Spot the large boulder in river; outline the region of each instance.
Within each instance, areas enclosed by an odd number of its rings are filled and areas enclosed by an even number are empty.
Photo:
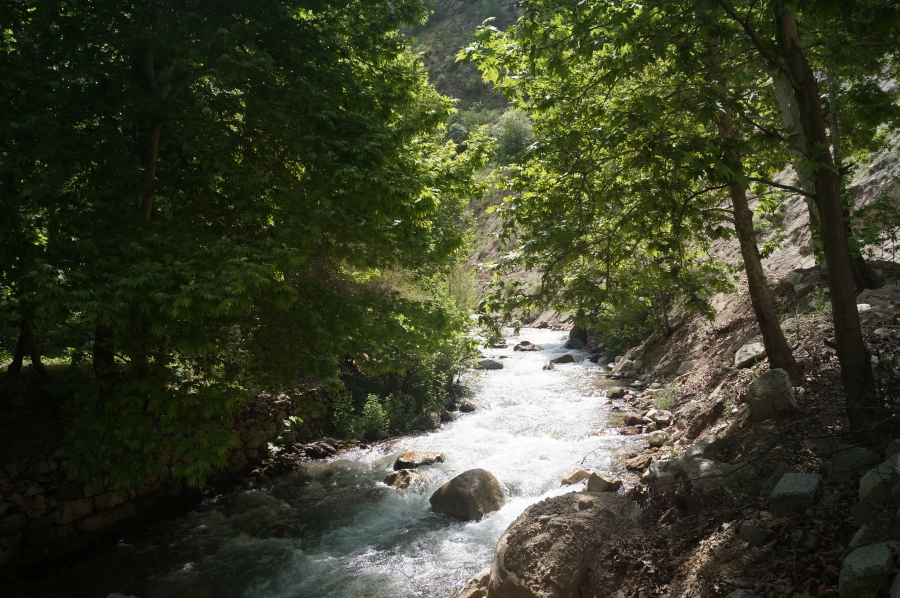
[[[488,471],[481,469],[472,469],[458,475],[446,483],[431,496],[430,501],[432,508],[435,512],[468,521],[482,519],[485,514],[498,510],[505,504],[505,500],[502,488],[496,478]]]
[[[591,562],[599,546],[623,537],[639,534],[644,521],[639,507],[625,496],[612,493],[595,493],[579,492],[546,499],[526,509],[502,535],[497,545],[487,594],[487,598],[576,598],[580,596],[580,587],[586,580]]]
[[[440,414],[433,412],[427,412],[417,417],[412,424],[412,429],[417,430],[424,431],[438,429],[441,424],[441,419]]]
[[[445,458],[444,454],[440,452],[435,452],[418,451],[414,452],[403,452],[394,463],[394,470],[411,469],[417,468],[422,465],[429,465],[438,462],[444,462]]]
[[[399,489],[407,489],[411,487],[418,488],[424,487],[426,480],[422,474],[416,471],[408,469],[401,469],[392,472],[387,475],[384,481],[386,485]]]
[[[572,363],[575,361],[574,357],[570,354],[564,354],[564,355],[551,359],[549,363],[554,364],[559,364]]]
[[[526,340],[522,340],[519,344],[515,345],[513,349],[515,351],[538,351],[542,350],[542,347],[531,342]]]
[[[477,362],[477,369],[490,370],[497,370],[505,368],[503,364],[500,360],[486,359],[482,359]]]

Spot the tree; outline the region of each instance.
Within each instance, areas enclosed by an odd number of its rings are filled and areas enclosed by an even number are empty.
[[[753,306],[772,365],[798,375],[797,365],[781,330],[762,268],[746,192],[751,180],[768,185],[778,160],[779,146],[763,124],[771,118],[769,107],[759,101],[757,90],[764,86],[759,73],[748,73],[740,67],[743,48],[734,43],[735,29],[724,27],[706,10],[680,3],[588,7],[554,2],[530,4],[526,15],[509,35],[483,29],[482,45],[470,49],[483,70],[522,104],[534,110],[540,137],[537,147],[562,149],[570,158],[547,178],[583,181],[579,193],[594,193],[602,206],[595,217],[616,220],[618,197],[636,196],[641,213],[651,214],[654,224],[634,234],[628,226],[614,226],[615,233],[628,248],[636,238],[653,239],[669,234],[669,259],[685,254],[692,243],[705,248],[711,240],[723,236],[721,223],[731,221],[739,237]],[[729,212],[721,207],[722,192],[727,190],[733,207]],[[702,305],[700,289],[690,291],[693,305]],[[678,272],[692,271],[675,258],[671,266]],[[571,228],[565,232],[577,240],[585,237],[579,229]],[[557,121],[544,117],[556,109],[564,113]],[[667,181],[665,194],[654,188],[657,180]],[[563,200],[557,196],[556,214],[566,212]],[[622,181],[634,181],[631,193],[622,189]],[[579,195],[571,193],[566,200],[579,202]],[[665,232],[665,226],[673,226],[678,235]],[[598,155],[597,147],[607,148],[607,155]],[[536,159],[546,161],[546,151]]]
[[[84,479],[106,466],[121,485],[135,485],[160,466],[160,456],[174,452],[182,461],[175,473],[198,485],[211,466],[221,465],[235,438],[222,427],[249,393],[291,391],[299,380],[314,376],[336,384],[341,359],[359,359],[385,370],[401,366],[400,354],[432,352],[458,333],[466,316],[449,301],[441,279],[465,252],[465,199],[476,190],[471,175],[486,161],[490,147],[483,136],[470,134],[465,153],[443,140],[451,103],[435,92],[399,29],[424,19],[422,2],[279,0],[224,5],[208,1],[117,5],[40,1],[2,4],[4,59],[0,67],[7,121],[0,147],[0,193],[25,243],[2,245],[3,293],[19,296],[20,313],[30,304],[44,322],[76,328],[93,341],[92,355],[74,355],[92,361],[94,376],[75,366],[59,384],[77,390],[69,438],[73,443],[73,471]],[[386,282],[402,279],[410,294]]]

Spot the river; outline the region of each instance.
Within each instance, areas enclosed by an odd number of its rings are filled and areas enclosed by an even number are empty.
[[[559,478],[576,467],[612,472],[617,454],[637,439],[595,434],[599,430],[615,425],[615,414],[601,394],[600,368],[586,360],[584,352],[572,351],[579,363],[559,365],[552,371],[541,370],[548,360],[565,352],[566,332],[524,329],[519,336],[545,347],[538,352],[513,352],[514,337],[508,349],[492,349],[486,353],[503,361],[505,369],[472,373],[467,380],[477,409],[434,431],[342,453],[337,459],[306,464],[297,472],[272,481],[263,488],[244,490],[210,500],[184,516],[155,523],[144,532],[131,535],[117,544],[87,554],[62,571],[49,572],[42,581],[28,583],[22,596],[177,598],[391,598],[424,597],[446,598],[470,576],[490,564],[497,538],[526,507],[541,499],[573,490],[560,485]],[[455,522],[430,511],[429,494],[452,477],[473,467],[491,471],[504,487],[507,505],[478,522]],[[382,484],[396,457],[402,451],[441,451],[446,462],[423,468],[429,487],[423,492],[393,490]]]

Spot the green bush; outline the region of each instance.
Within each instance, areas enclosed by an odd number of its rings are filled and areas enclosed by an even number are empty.
[[[515,108],[504,113],[491,131],[492,136],[497,140],[497,146],[495,152],[495,160],[501,164],[507,164],[511,162],[530,145],[533,139],[533,128],[531,120],[526,112]]]

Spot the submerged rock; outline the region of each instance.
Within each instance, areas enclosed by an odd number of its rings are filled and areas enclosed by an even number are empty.
[[[439,462],[444,462],[445,458],[444,454],[440,452],[426,452],[404,452],[398,457],[394,464],[394,470],[409,469],[413,469],[422,465],[428,465]]]
[[[550,364],[559,364],[572,363],[575,361],[574,357],[570,354],[565,354],[550,360]]]
[[[637,505],[624,496],[612,493],[571,493],[546,499],[530,507],[510,525],[498,541],[487,593],[492,598],[575,598],[580,596],[580,587],[586,580],[592,557],[600,545],[626,536],[639,534],[644,517]]]
[[[531,342],[526,340],[522,340],[521,342],[514,346],[513,351],[538,351],[542,350],[542,347]]]
[[[423,475],[416,471],[408,469],[402,469],[389,473],[386,477],[383,483],[397,489],[406,489],[411,486],[424,485],[425,479]]]
[[[455,477],[446,483],[431,496],[430,503],[434,511],[452,517],[468,521],[482,519],[485,514],[498,510],[506,503],[502,488],[496,478],[488,471],[481,469],[473,469],[465,472]]]

